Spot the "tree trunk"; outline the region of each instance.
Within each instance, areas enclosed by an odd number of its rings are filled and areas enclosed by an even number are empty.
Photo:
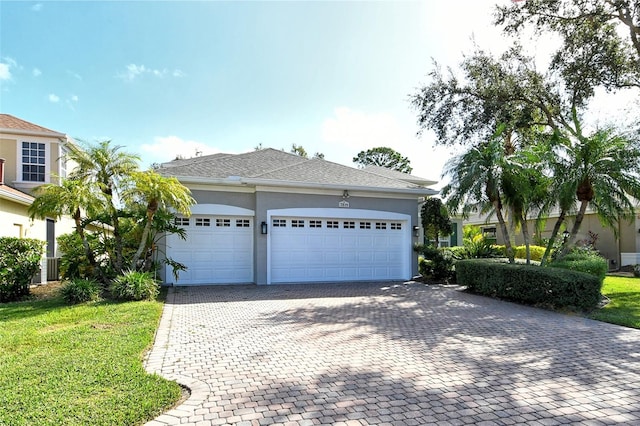
[[[523,238],[525,243],[526,260],[526,264],[529,265],[531,264],[530,241],[530,237],[529,233],[528,224],[524,215],[521,215],[521,219],[520,217],[521,222]]]
[[[507,256],[511,264],[515,263],[514,258],[514,254],[509,235],[507,227],[503,217],[499,199],[493,202],[493,203],[503,236],[505,240],[505,247]]]
[[[145,225],[139,246],[136,252],[133,257],[130,269],[133,270],[137,270],[137,264],[143,253],[146,247],[147,238],[148,238],[151,226],[153,220],[154,214],[148,211],[147,217],[147,221]]]
[[[566,210],[560,210],[560,214],[555,224],[550,238],[546,248],[545,252],[541,261],[541,266],[545,266],[548,262],[548,259],[550,255],[551,250],[555,242],[558,233],[561,226],[564,221],[566,214]]]
[[[583,200],[581,204],[569,237],[563,246],[562,250],[558,259],[564,258],[569,251],[576,238],[578,232],[584,217],[589,201]]]
[[[96,262],[94,254],[91,249],[81,224],[80,216],[81,214],[79,209],[77,209],[73,216],[75,223],[76,227],[76,231],[80,237],[89,263],[91,267],[95,269],[96,265]]]

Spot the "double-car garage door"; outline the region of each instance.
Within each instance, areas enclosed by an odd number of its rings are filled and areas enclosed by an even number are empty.
[[[405,236],[407,229],[406,222],[396,220],[307,217],[273,217],[271,221],[270,260],[270,279],[274,283],[315,282],[378,280],[402,279],[406,277]]]
[[[222,215],[194,215],[188,218],[177,218],[175,222],[186,230],[187,238],[183,240],[173,234],[167,238],[167,253],[169,257],[187,266],[187,271],[180,272],[179,278],[174,284],[185,285],[256,283],[256,274],[266,276],[266,284],[289,283],[356,281],[371,280],[397,280],[409,278],[411,274],[411,233],[409,220],[404,215],[376,216],[375,212],[365,211],[361,218],[351,212],[350,217],[307,214],[303,215],[281,214],[276,211],[268,217],[266,236],[255,230],[254,217]],[[266,243],[266,252],[254,254],[256,246],[255,238],[262,244]],[[263,268],[266,262],[266,271],[254,270],[254,258],[261,258],[266,260],[257,264]],[[174,282],[169,268],[167,268],[167,281]]]

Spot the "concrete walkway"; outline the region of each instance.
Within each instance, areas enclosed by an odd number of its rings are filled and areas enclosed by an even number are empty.
[[[487,425],[534,424],[640,424],[640,331],[466,294],[452,287],[370,283],[366,284],[215,287],[174,288],[170,292],[156,340],[146,364],[147,369],[191,387],[193,395],[184,404],[148,423],[153,426],[180,424],[207,425],[233,424],[240,425],[368,425],[483,424]]]

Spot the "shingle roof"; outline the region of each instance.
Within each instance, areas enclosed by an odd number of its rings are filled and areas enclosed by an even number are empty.
[[[64,134],[35,124],[21,119],[8,114],[0,114],[0,131],[15,131],[22,133],[45,135],[57,137],[65,137]]]
[[[391,178],[398,179],[424,186],[434,185],[438,182],[408,174],[387,168],[379,166],[371,165],[367,165],[363,170],[383,176]]]
[[[171,175],[180,178],[195,178],[216,180],[237,177],[250,181],[271,182],[275,185],[291,184],[315,186],[320,185],[329,185],[341,187],[349,186],[363,188],[397,190],[414,190],[429,193],[436,191],[424,188],[425,184],[432,184],[433,182],[417,178],[423,184],[417,185],[414,180],[398,179],[396,175],[389,176],[318,159],[309,159],[274,149],[269,148],[241,154],[214,155],[186,160],[176,160],[162,165],[158,172],[165,175]]]

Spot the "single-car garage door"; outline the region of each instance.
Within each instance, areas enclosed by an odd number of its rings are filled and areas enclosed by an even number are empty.
[[[187,265],[187,270],[179,272],[179,280],[173,284],[181,285],[253,283],[253,219],[245,217],[206,215],[195,215],[188,218],[176,217],[176,224],[185,229],[187,238],[183,240],[176,235],[170,235],[167,239],[167,254],[174,260]],[[171,267],[167,266],[166,279],[169,283],[174,281]]]
[[[410,275],[410,229],[407,220],[306,217],[295,217],[273,216],[271,220],[270,233],[270,283],[353,281],[407,279]]]

